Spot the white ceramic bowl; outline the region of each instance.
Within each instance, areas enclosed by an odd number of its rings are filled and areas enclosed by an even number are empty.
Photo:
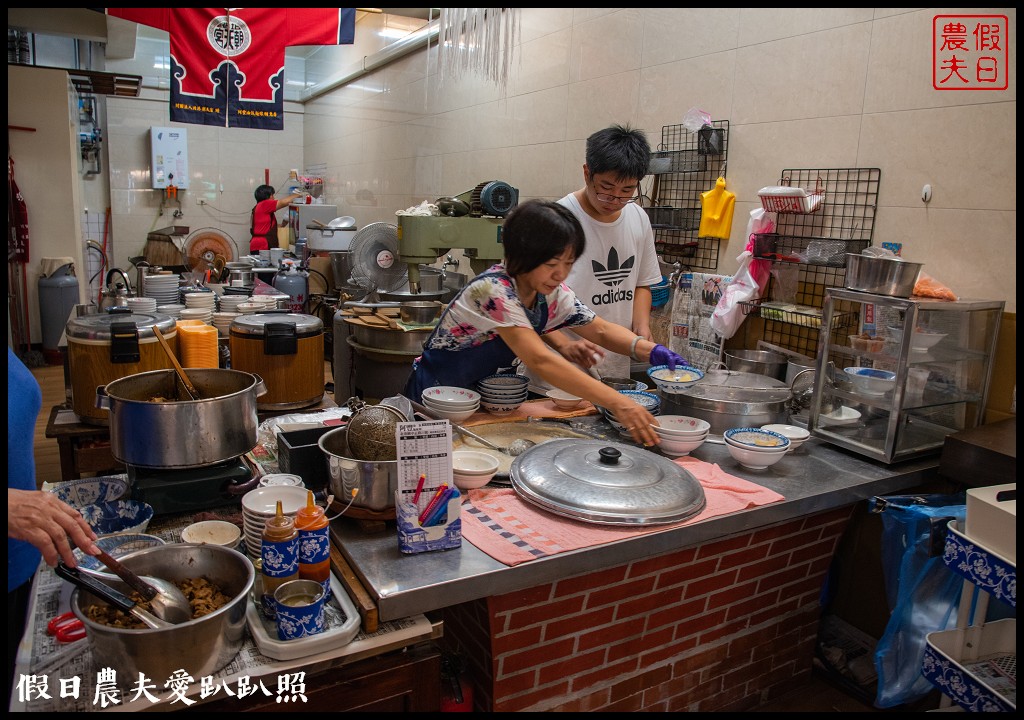
[[[582,398],[570,394],[557,388],[553,388],[547,391],[546,395],[550,399],[557,409],[564,410],[571,410],[576,408],[582,403]]]
[[[307,492],[305,488],[286,486],[270,486],[252,490],[242,496],[243,516],[247,514],[258,517],[269,517],[275,514],[277,500],[281,500],[283,513],[293,515],[301,508],[306,506]]]
[[[528,388],[501,390],[496,390],[485,388],[480,389],[481,400],[499,400],[506,399],[525,398],[529,392]]]
[[[872,368],[856,367],[844,367],[844,372],[860,393],[872,396],[881,396],[894,388],[896,376],[894,372]]]
[[[504,415],[512,413],[522,405],[522,401],[510,402],[499,402],[481,401],[481,408],[492,414],[499,415]]]
[[[746,468],[756,470],[762,470],[776,463],[780,460],[787,454],[786,450],[771,452],[742,447],[729,443],[725,444],[731,456],[741,465]]]
[[[788,437],[779,433],[759,428],[745,427],[743,428],[733,428],[726,431],[723,435],[726,444],[732,445],[760,452],[770,452],[777,451],[784,452],[789,449],[791,443]]]
[[[429,407],[430,412],[435,416],[442,419],[448,419],[457,422],[461,422],[469,418],[479,410],[479,406],[475,406],[465,410],[444,410],[432,407]]]
[[[422,392],[422,396],[424,400],[429,400],[439,405],[443,405],[451,407],[458,407],[479,402],[480,398],[480,393],[470,389],[452,386],[437,386],[428,388]]]
[[[761,429],[777,433],[786,437],[790,440],[790,445],[789,450],[794,451],[806,442],[810,435],[809,431],[805,428],[793,425],[781,424],[771,424],[762,426]]]
[[[474,412],[479,406],[480,400],[470,403],[461,404],[445,403],[437,403],[436,401],[424,400],[423,405],[431,410],[435,410],[451,412],[457,412],[469,410]]]
[[[685,456],[702,445],[707,438],[707,434],[693,438],[684,439],[676,437],[670,437],[659,435],[658,446],[662,453],[671,457],[680,457]]]
[[[529,383],[529,378],[523,375],[501,374],[496,374],[484,378],[477,382],[477,387],[481,388],[503,390],[522,390],[526,388]]]
[[[668,437],[678,437],[682,439],[692,439],[702,436],[706,436],[710,430],[710,423],[702,419],[683,415],[658,415],[658,425],[654,429],[657,434]]]
[[[482,452],[467,450],[457,450],[452,453],[453,480],[457,488],[462,492],[481,487],[489,482],[498,470],[499,464],[497,458]]]
[[[678,367],[674,370],[670,370],[667,365],[659,365],[648,368],[647,374],[659,389],[664,392],[675,393],[681,392],[693,385],[704,377],[704,373],[698,369],[690,367]]]
[[[236,525],[230,522],[218,520],[211,520],[194,523],[184,528],[181,533],[181,541],[187,543],[208,544],[224,546],[236,550],[242,539],[242,530]]]
[[[946,334],[927,331],[920,328],[916,328],[912,335],[911,344],[912,351],[917,352],[926,352],[932,347],[946,337]],[[891,336],[896,343],[902,342],[902,328],[889,326],[888,330]]]

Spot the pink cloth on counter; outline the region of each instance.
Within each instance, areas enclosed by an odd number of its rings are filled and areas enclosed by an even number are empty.
[[[784,500],[783,496],[769,489],[726,473],[717,465],[688,456],[673,461],[692,473],[704,489],[706,506],[698,515],[676,524],[637,526],[613,526],[582,522],[554,514],[519,498],[513,489],[482,488],[470,491],[468,501],[462,505],[462,534],[466,540],[498,561],[510,566],[560,553],[603,544],[699,522],[715,517]]]

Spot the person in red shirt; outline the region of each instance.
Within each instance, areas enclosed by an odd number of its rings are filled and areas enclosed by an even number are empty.
[[[254,192],[256,203],[252,211],[251,220],[251,237],[249,249],[250,254],[255,254],[259,251],[278,247],[277,231],[278,225],[275,215],[275,211],[287,207],[292,201],[302,197],[302,193],[294,192],[287,197],[279,200],[274,198],[275,190],[271,185],[261,185]]]

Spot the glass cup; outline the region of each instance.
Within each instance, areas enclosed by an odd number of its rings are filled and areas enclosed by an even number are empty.
[[[273,594],[277,605],[276,621],[279,639],[283,641],[297,639],[321,633],[325,630],[325,611],[326,594],[318,581],[301,579],[287,582],[279,586]]]

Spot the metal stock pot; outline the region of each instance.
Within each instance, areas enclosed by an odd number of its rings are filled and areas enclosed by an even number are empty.
[[[784,382],[761,374],[724,370],[711,370],[706,373],[704,378],[681,392],[671,393],[661,391],[662,401],[661,412],[665,414],[682,414],[703,419],[711,424],[710,434],[719,435],[732,428],[787,422],[787,404],[792,395],[790,387]]]
[[[177,378],[174,370],[160,370],[124,377],[97,389],[97,406],[109,410],[111,452],[118,461],[134,466],[152,468],[188,468],[203,467],[232,459],[249,452],[258,442],[257,397],[265,392],[263,380],[257,375],[228,369],[190,368],[185,371],[202,398],[198,400],[178,400]]]

